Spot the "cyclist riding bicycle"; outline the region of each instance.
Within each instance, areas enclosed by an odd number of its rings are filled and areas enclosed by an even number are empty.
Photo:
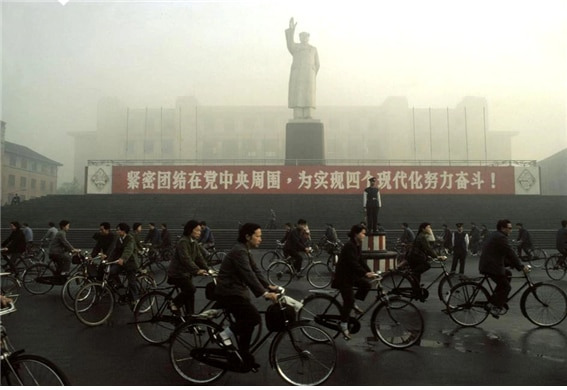
[[[11,272],[16,273],[16,265],[15,265],[17,258],[25,252],[26,248],[26,243],[25,236],[18,221],[10,221],[11,234],[1,243],[2,249],[2,257],[6,260]]]
[[[413,276],[416,281],[416,288],[419,288],[418,294],[421,291],[420,284],[422,274],[431,268],[429,262],[429,258],[436,258],[440,260],[446,260],[446,256],[439,256],[432,247],[432,245],[435,241],[435,237],[432,230],[431,224],[428,222],[422,222],[419,227],[418,232],[408,256],[407,257],[408,263],[412,271]]]
[[[560,264],[564,265],[567,258],[567,220],[561,220],[561,228],[557,230],[556,237],[556,248],[562,256],[561,262]]]
[[[207,273],[207,263],[203,257],[198,241],[201,235],[201,226],[197,220],[189,220],[184,227],[183,235],[176,245],[175,254],[169,265],[168,272],[168,283],[176,286],[180,289],[180,293],[173,299],[170,308],[173,312],[177,312],[183,304],[187,315],[192,315],[195,311],[195,293],[196,289],[192,282],[192,277],[198,275],[203,275]]]
[[[309,231],[307,221],[303,219],[299,219],[295,228],[291,230],[287,240],[285,241],[284,254],[293,258],[293,267],[297,273],[301,270],[303,259],[302,252],[308,253],[312,251],[309,244]]]
[[[116,276],[122,269],[125,270],[127,276],[128,286],[131,296],[131,302],[134,307],[139,299],[139,287],[136,276],[139,266],[140,266],[136,247],[135,239],[131,233],[129,225],[125,223],[118,223],[117,228],[118,240],[116,244],[115,249],[111,255],[112,261],[116,260],[117,264],[112,264],[110,271],[111,275]],[[117,278],[112,278],[117,282]]]
[[[259,367],[250,351],[251,338],[255,326],[259,324],[261,320],[260,314],[251,301],[249,291],[250,289],[256,298],[261,296],[274,302],[277,301],[276,286],[270,285],[253,259],[250,249],[258,248],[262,240],[262,233],[260,225],[253,223],[245,223],[239,230],[237,243],[227,254],[223,260],[219,271],[215,293],[217,302],[216,307],[222,307],[235,317],[234,327],[228,327],[218,334],[219,344],[228,347],[232,346],[231,337],[237,335],[238,348],[244,366],[255,371]]]
[[[493,294],[490,298],[487,308],[493,317],[498,318],[501,313],[505,311],[505,307],[511,287],[510,283],[512,272],[505,267],[512,267],[520,271],[529,272],[529,265],[522,265],[521,261],[509,242],[508,237],[512,229],[512,224],[508,219],[498,220],[496,227],[497,230],[488,236],[482,250],[479,262],[479,272],[488,276],[496,283]]]
[[[59,223],[60,230],[56,234],[50,246],[49,256],[56,264],[55,275],[63,275],[69,272],[72,258],[69,252],[76,253],[80,252],[80,249],[75,249],[69,242],[66,237],[67,232],[70,228],[70,221],[66,220],[61,220]]]

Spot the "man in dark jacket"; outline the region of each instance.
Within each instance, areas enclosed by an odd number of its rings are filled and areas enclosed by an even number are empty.
[[[518,232],[517,243],[518,247],[517,248],[518,256],[521,257],[524,251],[528,257],[528,260],[531,259],[531,255],[533,250],[533,245],[531,235],[528,230],[524,228],[522,223],[516,223],[516,227],[519,229]]]
[[[305,234],[307,226],[307,221],[303,219],[299,219],[295,228],[291,230],[291,231],[285,243],[284,248],[284,255],[293,257],[293,265],[296,272],[298,272],[301,270],[303,259],[302,253],[307,253],[311,250],[305,238],[306,236]]]
[[[556,248],[563,257],[562,258],[563,265],[567,256],[567,220],[562,220],[561,223],[562,227],[556,231]]]
[[[10,224],[11,232],[9,236],[1,243],[2,249],[2,257],[6,260],[11,271],[15,274],[17,273],[15,264],[18,257],[22,255],[26,250],[26,239],[24,234],[18,221],[11,221]]]
[[[99,231],[94,234],[92,238],[96,242],[95,246],[90,254],[94,257],[102,253],[102,258],[104,259],[110,256],[116,244],[117,239],[117,235],[111,231],[111,226],[109,222],[102,222],[99,226]]]
[[[260,225],[252,223],[245,223],[239,230],[237,243],[224,258],[219,271],[215,293],[218,305],[224,308],[235,317],[235,323],[218,334],[219,342],[226,346],[232,345],[231,338],[235,334],[238,338],[238,346],[245,367],[253,370],[259,367],[249,350],[252,334],[255,326],[260,323],[261,319],[258,311],[250,300],[250,289],[256,298],[262,296],[275,302],[277,301],[277,294],[273,292],[278,287],[270,285],[253,259],[250,250],[258,247],[262,241]]]
[[[505,307],[511,287],[510,283],[511,273],[506,267],[512,267],[520,271],[529,272],[529,266],[523,266],[517,254],[510,245],[508,237],[512,229],[512,224],[508,219],[498,220],[496,227],[496,231],[489,234],[483,247],[479,262],[479,272],[488,276],[496,283],[496,287],[487,307],[492,315],[496,318],[505,310]]]

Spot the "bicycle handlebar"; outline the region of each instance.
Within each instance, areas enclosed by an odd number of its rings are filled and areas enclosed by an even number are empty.
[[[0,309],[0,316],[12,313],[16,311],[16,307],[14,302],[12,301],[13,302],[9,302],[7,307]]]

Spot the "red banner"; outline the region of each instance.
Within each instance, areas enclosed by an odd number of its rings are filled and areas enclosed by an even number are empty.
[[[377,177],[382,194],[514,194],[514,167],[430,167],[320,166],[113,166],[112,171],[112,193],[122,193],[185,194],[221,194],[225,193],[238,194],[357,194],[368,186],[368,178]]]

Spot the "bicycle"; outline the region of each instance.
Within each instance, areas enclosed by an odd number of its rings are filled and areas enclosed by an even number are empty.
[[[25,349],[15,350],[8,337],[7,332],[4,326],[0,324],[0,357],[1,365],[0,373],[2,386],[32,386],[36,385],[45,386],[58,386],[71,385],[68,379],[62,370],[53,362],[41,356],[30,354],[25,354]],[[0,309],[0,316],[6,315],[16,311],[15,303],[11,302],[8,307]]]
[[[375,307],[371,315],[370,326],[373,335],[387,346],[394,349],[405,349],[417,343],[422,337],[424,330],[424,320],[418,308],[408,300],[404,298],[387,294],[382,287],[382,274],[378,272],[373,282],[378,285],[370,291],[376,291],[375,301],[368,307],[355,316],[350,316],[348,322],[348,329],[351,334],[357,334],[361,327],[360,320]],[[311,294],[302,300],[303,305],[298,314],[299,320],[310,320],[335,332],[333,339],[342,333],[340,328],[342,304],[337,299],[341,291],[317,291],[311,290]]]
[[[507,303],[527,287],[520,299],[520,306],[523,316],[536,325],[542,327],[552,327],[562,322],[567,315],[567,296],[562,289],[554,285],[542,282],[534,283],[529,276],[529,272],[523,271],[525,282],[508,297]],[[488,307],[489,299],[494,292],[493,282],[485,275],[476,281],[471,280],[459,283],[451,289],[446,310],[452,320],[459,325],[467,327],[479,325],[488,317],[489,312]],[[506,304],[502,314],[507,313],[508,305]],[[484,285],[488,285],[488,289]]]
[[[80,288],[76,295],[74,303],[74,312],[79,321],[88,326],[94,326],[101,325],[109,319],[114,309],[116,300],[121,305],[131,304],[133,311],[139,302],[134,301],[130,292],[129,287],[125,287],[126,277],[125,273],[121,272],[117,275],[118,280],[113,280],[110,276],[111,265],[119,261],[103,262],[104,268],[104,275],[101,281],[95,281],[87,284]],[[151,275],[141,272],[137,272],[137,282],[140,290],[139,293],[141,297],[146,292],[156,287],[156,284]]]
[[[208,268],[217,271],[219,270],[223,260],[226,255],[226,253],[222,251],[217,250],[215,246],[213,245],[208,248],[201,246]]]
[[[567,272],[567,257],[561,253],[557,253],[552,255],[546,260],[545,265],[545,269],[547,274],[551,279],[556,280],[562,280]]]
[[[155,281],[157,285],[162,285],[167,279],[167,272],[168,266],[166,261],[163,261],[161,255],[159,251],[151,247],[151,244],[144,244],[143,250],[139,253],[140,259],[140,269],[146,270],[150,272]]]
[[[267,271],[269,267],[272,263],[276,261],[285,259],[286,257],[283,251],[285,244],[279,240],[276,240],[276,248],[272,250],[267,251],[261,258],[260,263],[262,268]]]
[[[8,272],[0,272],[0,294],[11,299],[14,303],[17,301],[21,287],[21,281],[12,274]]]
[[[298,279],[302,277],[306,274],[308,282],[315,288],[325,288],[331,284],[332,276],[332,270],[327,264],[315,260],[308,252],[307,254],[308,262],[297,272],[291,262],[295,260],[291,257],[273,262],[268,268],[267,273],[267,278],[272,285],[278,285],[284,287],[290,284],[294,277]]]
[[[80,261],[80,266],[75,273],[68,278],[61,290],[61,298],[64,305],[69,311],[74,311],[74,304],[78,291],[86,284],[99,280],[99,271],[97,262],[102,261],[102,257],[100,255],[93,258],[92,259],[86,250],[83,255],[74,257],[74,261]]]
[[[440,274],[430,283],[426,286],[420,285],[415,278],[411,270],[407,264],[392,270],[387,271],[383,276],[382,285],[388,290],[390,294],[397,295],[412,300],[419,300],[424,303],[429,296],[429,289],[437,282],[439,282],[437,290],[437,294],[442,303],[446,303],[451,288],[466,278],[465,276],[449,272],[445,265],[445,260],[441,260],[428,258],[429,261],[440,266],[431,268],[441,269]]]
[[[540,268],[544,266],[548,257],[547,252],[543,249],[534,246],[524,254],[519,257],[522,262],[527,262],[531,266],[535,268]],[[517,240],[512,240],[512,244],[516,247],[516,250],[518,250],[520,245]]]
[[[276,370],[282,379],[293,385],[317,385],[326,381],[335,370],[337,359],[337,353],[334,341],[325,331],[304,321],[299,322],[282,319],[276,328],[271,327],[266,314],[266,322],[269,332],[258,341],[252,344],[250,352],[254,355],[274,333],[269,349],[269,362],[271,367]],[[203,384],[210,383],[220,378],[226,371],[241,372],[255,371],[255,369],[243,366],[237,346],[220,346],[216,337],[223,329],[223,323],[225,319],[232,325],[234,320],[223,309],[211,314],[207,313],[193,316],[193,319],[177,328],[172,336],[170,347],[170,360],[176,371],[181,377],[195,384]],[[285,309],[285,297],[282,289],[278,299],[278,310]],[[218,324],[211,320],[224,314],[224,319]]]
[[[69,278],[79,273],[84,262],[89,256],[88,251],[79,252],[72,256],[72,267],[68,274],[57,274],[55,261],[51,258],[47,264],[43,263],[36,263],[31,265],[26,268],[22,275],[22,282],[25,289],[30,293],[34,295],[42,295],[47,293],[52,290],[54,286],[63,286]]]

